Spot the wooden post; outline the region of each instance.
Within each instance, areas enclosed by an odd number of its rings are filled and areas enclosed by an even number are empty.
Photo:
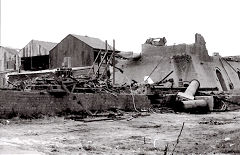
[[[106,55],[106,57],[107,57],[108,49],[107,39],[105,42],[105,52],[106,52],[103,58],[104,60]],[[99,67],[98,76],[99,76],[100,69]],[[103,64],[100,64],[100,68],[101,66]],[[102,63],[104,61],[103,59]],[[107,59],[107,58],[106,58],[106,59]]]
[[[1,5],[1,0],[0,1],[0,47],[1,45],[1,34],[2,36],[1,29],[1,24],[2,26],[1,19],[1,8],[2,10]]]
[[[94,74],[95,74],[94,70],[94,66],[96,62],[97,62],[99,67],[100,62],[97,61],[99,58],[100,56],[100,60],[101,62],[101,50],[100,50],[97,55],[93,63],[91,68],[89,70],[87,75],[89,76],[92,69],[93,73]]]
[[[113,79],[112,84],[115,85],[115,40],[113,40],[113,57],[112,61],[113,67]]]
[[[97,71],[99,77],[99,72],[100,68],[104,62],[107,58],[107,53],[108,55],[107,50],[104,55],[101,59],[101,61],[99,65],[98,64],[98,68]]]
[[[31,66],[30,70],[32,70],[32,57],[33,47],[33,39],[31,43],[32,43],[31,45],[31,49],[30,54],[29,52],[31,62]]]

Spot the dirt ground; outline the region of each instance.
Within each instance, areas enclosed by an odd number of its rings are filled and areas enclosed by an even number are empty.
[[[224,112],[198,115],[194,114],[178,113],[179,114],[171,113],[160,114],[158,113],[152,113],[148,116],[134,118],[128,121],[127,119],[119,120],[110,120],[94,122],[86,122],[72,120],[61,117],[47,117],[43,119],[27,120],[14,119],[8,120],[1,120],[0,127],[0,154],[124,154],[163,154],[167,147],[167,154],[171,154],[183,124],[185,123],[178,143],[175,150],[174,154],[240,154],[240,111],[233,112]],[[126,113],[123,117],[128,118],[134,113]]]

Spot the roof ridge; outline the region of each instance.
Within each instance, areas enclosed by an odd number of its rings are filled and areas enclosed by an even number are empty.
[[[107,48],[105,46],[105,42],[98,38],[97,38],[86,36],[72,34],[68,34],[87,44],[93,48],[98,49],[103,49]],[[108,45],[108,49],[111,50],[112,50],[113,47],[109,44]]]
[[[97,39],[104,42],[104,41],[98,38],[89,36],[87,35],[80,35],[74,34],[69,34],[73,36],[74,36],[78,37],[76,36],[89,38],[96,39]]]
[[[33,39],[29,42],[34,41],[40,42],[51,43],[56,44],[58,43],[47,41],[45,41]]]

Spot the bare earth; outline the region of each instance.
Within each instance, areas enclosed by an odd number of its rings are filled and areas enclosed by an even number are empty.
[[[200,115],[181,113],[178,114],[170,113],[161,114],[153,113],[149,116],[135,118],[129,121],[127,119],[121,120],[116,120],[92,122],[85,123],[80,121],[68,120],[62,117],[54,118],[53,117],[33,120],[27,120],[11,119],[9,123],[5,120],[1,120],[0,127],[0,154],[87,154],[164,154],[164,149],[168,144],[168,149],[167,154],[171,154],[184,121],[185,123],[184,127],[174,154],[240,154],[240,112],[236,111],[234,112],[215,113]],[[126,113],[123,117],[129,118],[132,113]]]

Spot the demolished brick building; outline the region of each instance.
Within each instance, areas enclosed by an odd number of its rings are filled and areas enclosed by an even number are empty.
[[[208,56],[208,51],[206,47],[206,43],[203,37],[199,34],[195,34],[195,43],[191,44],[183,44],[167,46],[159,46],[147,43],[142,45],[142,52],[138,59],[123,60],[118,63],[117,66],[122,69],[125,73],[117,72],[116,75],[116,82],[122,84],[127,83],[131,80],[135,80],[139,83],[142,83],[145,76],[151,75],[150,78],[155,82],[162,80],[169,72],[174,71],[168,78],[173,79],[173,83],[172,87],[182,87],[187,84],[193,79],[197,79],[201,83],[200,87],[205,88],[217,88],[221,91],[225,91],[235,89],[240,89],[240,77],[239,79],[240,71],[240,61],[237,59],[233,59],[234,57],[225,58],[216,53],[212,56]],[[155,71],[151,74],[151,73],[155,67]]]
[[[112,56],[114,52],[104,48],[108,48],[107,43],[101,42],[101,47],[98,46],[95,38],[84,37],[69,35],[65,38],[50,51],[50,67],[52,71],[48,69],[39,74],[35,72],[30,73],[36,75],[35,81],[29,80],[30,76],[23,73],[13,74],[9,75],[9,80],[14,79],[21,82],[23,76],[28,79],[27,85],[20,85],[20,90],[14,90],[0,91],[1,101],[0,116],[33,114],[31,115],[40,114],[56,115],[70,109],[71,112],[79,112],[89,110],[106,110],[111,107],[122,109],[129,109],[137,111],[137,109],[147,109],[151,107],[150,102],[158,98],[150,98],[156,94],[141,93],[137,93],[138,89],[132,89],[131,85],[127,85],[123,86],[123,84],[133,82],[139,84],[143,82],[144,77],[149,76],[154,82],[159,83],[165,79],[173,84],[169,86],[164,85],[163,87],[180,88],[186,87],[193,79],[197,79],[201,88],[216,88],[221,91],[231,90],[239,89],[239,76],[240,61],[235,57],[230,57],[224,58],[216,54],[209,57],[204,38],[199,34],[195,34],[195,43],[188,45],[184,44],[168,46],[165,47],[166,39],[162,39],[162,43],[156,43],[151,40],[142,45],[142,54],[127,60],[123,59],[118,59],[115,80],[121,87],[114,85],[108,87],[108,83],[100,77],[96,76],[102,63],[106,60],[104,70],[102,73],[103,76],[107,67],[108,68],[113,57],[117,56],[121,58],[118,53],[114,56]],[[74,68],[84,67],[88,72],[92,70],[94,76],[76,78],[74,74],[70,75],[65,81],[62,75],[54,77],[43,75],[45,73],[54,71],[54,69],[67,64],[66,68],[71,70]],[[213,96],[199,96],[195,98],[203,100],[205,105],[213,105],[214,100]],[[167,97],[164,99],[171,101],[176,99],[176,93],[172,93],[167,96],[160,95],[156,97]],[[98,70],[94,70],[95,62],[98,66]],[[94,47],[89,41],[94,39]],[[130,88],[129,91],[122,90],[122,88]],[[239,99],[238,95],[232,99]],[[144,84],[143,91],[147,90]],[[215,106],[211,106],[212,111]],[[40,89],[31,89],[33,88],[42,88]],[[91,90],[90,93],[86,90]]]

